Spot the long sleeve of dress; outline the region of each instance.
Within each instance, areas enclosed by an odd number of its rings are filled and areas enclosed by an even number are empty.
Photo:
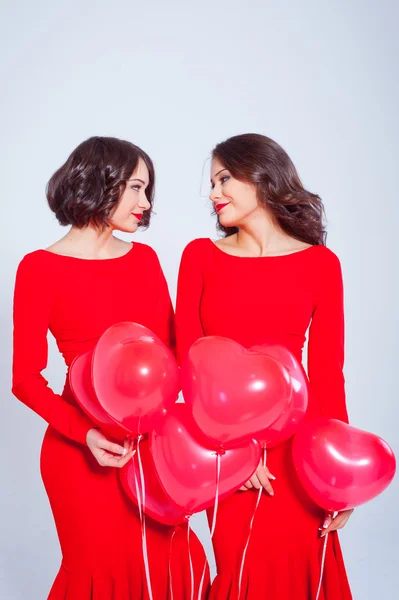
[[[342,275],[340,262],[336,255],[327,250],[324,260],[320,263],[320,270],[317,276],[318,281],[314,308],[309,333],[308,358],[308,371],[311,391],[315,396],[322,416],[348,422],[345,393],[345,383],[343,371],[344,361],[344,300]]]
[[[155,299],[153,311],[151,313],[151,322],[147,324],[148,328],[156,334],[166,346],[168,346],[174,353],[176,349],[175,328],[175,316],[167,282],[157,255],[155,251],[149,246],[145,246],[147,251],[148,265],[148,271],[151,276],[150,292]]]
[[[85,444],[87,431],[94,426],[92,422],[77,408],[71,405],[59,395],[55,393],[49,388],[48,383],[41,373],[47,367],[48,355],[47,335],[49,326],[51,303],[51,281],[45,273],[38,266],[29,254],[21,262],[18,268],[15,285],[13,314],[14,320],[13,378],[12,391],[17,398],[37,413],[60,433],[73,440]]]
[[[200,315],[200,306],[203,287],[203,277],[201,263],[201,255],[196,239],[187,245],[182,256],[179,270],[176,307],[176,326],[177,354],[180,362],[196,340],[204,336]]]

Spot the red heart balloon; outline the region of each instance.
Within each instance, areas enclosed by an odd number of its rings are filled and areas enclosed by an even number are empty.
[[[191,407],[194,419],[201,431],[216,444],[225,447],[250,439],[277,420],[291,400],[291,380],[287,371],[278,361],[263,352],[248,350],[232,340],[217,336],[210,336],[197,340],[190,349],[182,367],[182,385],[184,398]]]
[[[176,404],[163,420],[150,435],[150,447],[158,477],[165,492],[187,515],[203,510],[213,505],[215,501],[217,472],[217,451],[195,425],[189,407],[184,404]],[[221,466],[219,488],[219,498],[222,499],[238,489],[252,476],[260,462],[260,447],[258,442],[253,439],[240,447],[225,451],[221,456]]]
[[[331,512],[355,507],[368,501],[380,494],[391,482],[395,474],[396,464],[394,453],[386,442],[374,434],[357,429],[337,419],[314,419],[303,425],[294,438],[293,445],[293,457],[296,470],[304,488],[316,504]]]
[[[303,421],[306,414],[308,402],[308,391],[307,378],[304,370],[299,362],[291,352],[286,347],[275,345],[263,345],[251,347],[252,351],[260,352],[272,357],[283,365],[286,369],[289,375],[291,381],[292,393],[291,401],[285,408],[280,416],[276,421],[263,431],[257,434],[256,438],[260,441],[263,448],[271,448],[287,440],[293,436]]]
[[[135,323],[126,322],[113,325],[101,336],[93,352],[92,371],[92,381],[94,390],[100,404],[110,417],[132,435],[142,434],[151,430],[167,408],[173,405],[180,389],[179,370],[173,354],[154,333],[145,327]]]
[[[126,435],[125,431],[111,419],[100,405],[92,387],[91,373],[92,351],[76,357],[72,363],[69,370],[69,380],[71,389],[78,403],[90,418],[105,432],[117,439],[123,439]]]
[[[166,525],[177,525],[186,521],[185,512],[175,504],[165,493],[158,479],[151,454],[148,440],[144,440],[140,442],[140,455],[144,474],[145,486],[145,506],[144,510],[146,514],[157,521]],[[137,479],[138,485],[140,490],[140,472],[137,451],[132,460],[119,471],[119,475],[122,486],[129,498],[138,506],[135,476]]]

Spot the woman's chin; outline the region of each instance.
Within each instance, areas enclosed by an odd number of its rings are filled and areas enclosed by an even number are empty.
[[[133,223],[135,224],[129,223],[123,223],[125,224],[120,224],[115,226],[115,230],[116,229],[121,232],[128,233],[134,233],[137,231],[138,227],[138,223]]]
[[[236,227],[236,221],[233,219],[219,217],[219,223],[224,227],[230,228],[232,227]]]

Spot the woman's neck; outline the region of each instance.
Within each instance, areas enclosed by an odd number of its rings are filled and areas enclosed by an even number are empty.
[[[261,256],[276,252],[285,246],[286,248],[289,237],[281,229],[278,224],[270,216],[265,210],[255,212],[245,223],[240,226],[236,235],[236,241],[237,245],[252,254]]]
[[[244,223],[240,224],[238,231],[227,244],[234,245],[242,250],[244,255],[257,256],[280,255],[304,248],[307,245],[290,236],[282,230],[278,223],[273,220],[265,211],[261,212],[257,211]]]
[[[114,237],[112,228],[107,228],[103,230],[90,226],[83,228],[78,228],[72,226],[68,233],[56,243],[52,245],[49,249],[57,253],[85,258],[112,258],[120,255],[126,252],[126,247],[128,243]]]

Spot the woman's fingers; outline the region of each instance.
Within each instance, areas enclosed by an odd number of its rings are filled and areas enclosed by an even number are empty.
[[[116,457],[117,463],[116,467],[121,468],[123,467],[133,458],[135,451],[130,451],[123,457]]]
[[[327,534],[339,529],[342,529],[346,524],[350,517],[353,512],[353,509],[350,510],[342,511],[334,518],[330,513],[325,520],[322,528],[321,537],[323,537]],[[327,527],[323,527],[327,524],[328,523]]]
[[[274,491],[269,479],[263,467],[260,467],[257,471],[257,477],[262,487],[272,496],[274,495]]]
[[[269,469],[261,464],[260,464],[256,471],[248,481],[242,486],[241,485],[240,491],[246,491],[252,489],[258,490],[262,488],[270,494],[268,495],[274,496],[274,491],[270,481],[276,479],[274,475],[270,473]]]
[[[250,489],[254,489],[258,490],[262,488],[264,489],[272,496],[274,495],[274,491],[270,481],[276,479],[270,472],[268,468],[260,465],[257,469],[253,476],[240,488],[241,491],[245,491]]]
[[[106,451],[115,455],[120,455],[124,456],[128,453],[128,448],[120,445],[116,443],[110,441],[105,438],[103,438],[99,443],[99,447]]]
[[[121,468],[130,460],[135,452],[134,443],[130,438],[126,438],[123,443],[123,446],[106,438],[101,431],[96,428],[93,428],[87,432],[86,439],[87,444],[94,457],[101,466],[108,467],[116,467]]]
[[[326,533],[330,531],[329,529],[333,520],[333,514],[329,512],[326,512],[322,526],[319,529],[321,532],[320,536],[323,537]]]
[[[120,456],[112,454],[104,450],[99,449],[94,455],[100,465],[106,467],[116,467],[121,468],[133,457],[133,452],[127,452],[124,456]]]
[[[264,466],[263,468],[267,477],[270,479],[268,480],[273,480],[273,482],[276,478],[269,470],[267,466]]]
[[[255,474],[251,477],[249,481],[251,482],[253,489],[254,487],[257,491],[258,490],[261,488],[261,484],[257,475],[257,472],[255,472]]]

